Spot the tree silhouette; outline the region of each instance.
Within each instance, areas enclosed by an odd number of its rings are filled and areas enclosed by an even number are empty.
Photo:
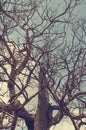
[[[86,35],[86,23],[85,19],[81,18],[77,18],[76,8],[79,4],[80,7],[81,1],[79,0],[63,0],[61,1],[47,0],[2,0],[0,2],[0,129],[7,129],[16,130],[16,126],[23,127],[27,127],[28,130],[48,130],[54,125],[59,124],[64,117],[68,118],[69,117],[75,129],[76,130],[80,130],[81,126],[86,125],[86,92],[85,88],[86,78],[86,43],[85,39]],[[26,124],[21,125],[24,120]]]

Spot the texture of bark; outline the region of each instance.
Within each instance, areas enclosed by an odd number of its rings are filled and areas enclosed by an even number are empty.
[[[43,68],[40,69],[39,79],[40,81],[39,86],[39,90],[41,90],[38,95],[38,108],[36,114],[34,126],[34,130],[48,130],[49,128],[48,112],[49,100],[48,99],[47,84],[46,76],[45,69]]]

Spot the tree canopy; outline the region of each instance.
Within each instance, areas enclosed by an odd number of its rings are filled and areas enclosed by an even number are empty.
[[[76,130],[80,130],[81,126],[86,125],[86,91],[85,87],[86,81],[86,28],[86,22],[85,18],[77,17],[77,7],[82,5],[81,4],[86,1],[78,0],[63,0],[61,1],[49,0],[0,0],[0,91],[0,129],[5,129],[16,130],[16,126],[23,127],[27,127],[28,130],[48,130],[54,125],[58,124],[65,117],[70,118],[71,122]],[[21,124],[24,120],[26,124]]]

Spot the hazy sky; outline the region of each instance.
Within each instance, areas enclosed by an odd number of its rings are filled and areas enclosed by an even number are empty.
[[[66,120],[62,120],[61,123],[60,123],[55,126],[54,126],[49,130],[74,130],[74,128],[70,120],[68,119],[64,119]],[[77,16],[78,17],[80,17],[85,18],[86,16],[86,4],[86,0],[85,1],[85,2],[82,3],[82,5],[80,5],[76,8]],[[86,127],[82,127],[81,130],[86,130]],[[62,2],[60,0],[57,1]],[[17,130],[19,130],[18,128]],[[56,4],[56,1],[55,2]]]
[[[54,126],[49,130],[74,130],[74,128],[71,123],[69,119],[63,121],[62,122],[55,126]],[[84,0],[85,2],[83,2],[83,4],[78,6],[76,10],[77,13],[79,10],[78,17],[82,17],[85,18],[86,16],[86,4],[86,0]],[[83,127],[81,130],[86,130],[86,128]],[[56,1],[58,0],[56,0],[54,0]],[[19,130],[18,128],[17,130]],[[60,1],[62,0],[59,0]],[[55,3],[56,3],[56,2],[55,1]]]
[[[70,122],[70,120],[68,119],[67,120],[61,121],[61,123],[59,123],[58,125],[54,126],[50,130],[75,130],[71,122]],[[86,18],[86,0],[84,0],[84,2],[82,4],[77,7],[76,12],[78,12],[78,14],[77,14],[78,16],[77,17],[82,17],[82,18]],[[84,126],[80,130],[86,130],[86,127]],[[78,11],[79,11],[79,12]]]

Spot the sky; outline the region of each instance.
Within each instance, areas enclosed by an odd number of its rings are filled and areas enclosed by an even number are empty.
[[[58,124],[57,125],[52,127],[50,130],[75,130],[70,120],[69,119],[65,119],[67,120],[62,121]],[[86,4],[86,0],[85,1],[85,2],[81,3],[83,4],[79,6],[76,11],[78,12],[79,10],[78,16],[76,17],[81,17],[86,18]],[[83,128],[82,126],[80,130],[86,130],[86,126],[83,126]]]
[[[70,123],[66,121],[62,123],[61,121],[61,123],[57,125],[52,127],[50,130],[75,130],[71,123]],[[86,127],[85,126],[80,129],[81,130],[86,130]]]
[[[86,5],[86,0],[84,0],[85,2],[82,3],[82,5],[78,6],[77,10],[79,10],[78,16],[85,18],[86,18]]]
[[[69,119],[62,120],[59,124],[57,124],[56,126],[53,126],[52,128],[50,128],[50,130],[74,130],[74,128],[72,124]],[[81,7],[80,6],[77,8],[77,11],[79,11],[78,17],[81,17],[82,16],[84,18],[86,17],[86,2],[85,2],[85,4],[83,3]],[[82,127],[81,130],[86,130],[86,127]],[[21,130],[18,128],[16,130]],[[24,130],[26,130],[25,128]],[[86,0],[85,0],[86,1]]]

